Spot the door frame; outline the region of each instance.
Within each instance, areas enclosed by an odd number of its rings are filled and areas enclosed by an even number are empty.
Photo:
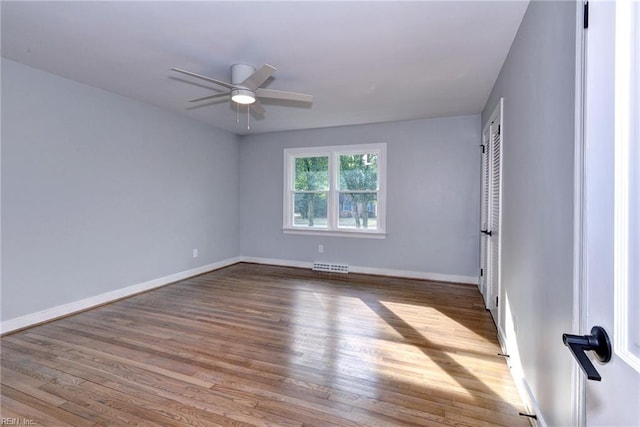
[[[481,231],[486,225],[488,229],[488,217],[489,203],[488,188],[490,177],[488,176],[490,172],[488,161],[490,143],[489,126],[485,126],[481,132],[482,144],[481,143],[482,151],[480,157],[480,170],[481,174],[480,181],[480,224],[479,245],[480,275],[478,281],[479,289],[484,301],[486,298],[486,294],[488,271],[487,237]],[[484,302],[485,308],[488,308],[486,300]],[[487,203],[485,204],[485,198]]]

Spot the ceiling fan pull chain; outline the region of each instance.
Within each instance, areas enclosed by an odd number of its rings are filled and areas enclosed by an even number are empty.
[[[239,122],[239,104],[236,103],[237,116],[236,120],[238,124]]]
[[[247,105],[247,130],[251,129],[250,128],[250,105]]]

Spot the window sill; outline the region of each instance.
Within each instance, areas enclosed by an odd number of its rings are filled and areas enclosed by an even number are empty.
[[[291,234],[312,236],[333,237],[367,238],[370,239],[386,239],[387,233],[380,231],[361,231],[339,230],[311,229],[283,228],[283,234]]]

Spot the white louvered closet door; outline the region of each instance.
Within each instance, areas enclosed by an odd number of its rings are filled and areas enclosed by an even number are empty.
[[[502,147],[501,124],[499,116],[491,126],[491,158],[490,219],[489,218],[491,235],[489,239],[490,264],[489,271],[489,285],[490,289],[489,294],[490,298],[487,303],[495,321],[498,322],[498,315],[497,311],[499,303],[500,257],[500,238],[501,184],[501,161]]]
[[[498,104],[484,126],[482,134],[482,173],[480,233],[480,256],[481,270],[479,285],[482,292],[486,307],[491,313],[496,325],[500,325],[501,306],[499,302],[500,288],[500,242],[502,148],[503,143],[502,124],[503,98]]]

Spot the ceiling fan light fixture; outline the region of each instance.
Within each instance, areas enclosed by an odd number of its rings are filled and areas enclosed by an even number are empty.
[[[253,91],[242,89],[235,89],[231,91],[231,100],[239,104],[248,105],[255,103],[256,99]]]

